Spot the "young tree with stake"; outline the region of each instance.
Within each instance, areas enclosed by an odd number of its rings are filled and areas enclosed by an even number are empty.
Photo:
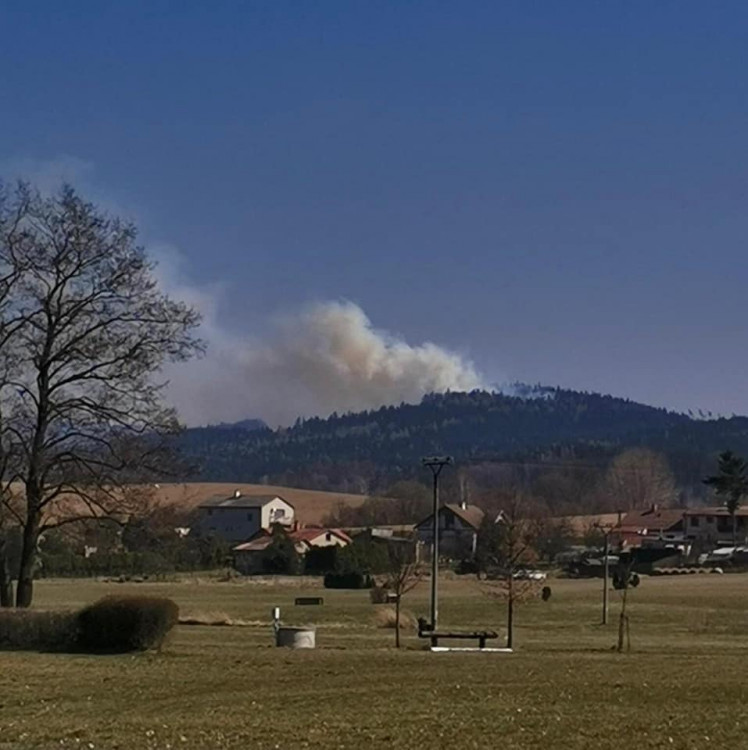
[[[80,518],[125,517],[144,497],[126,488],[162,469],[166,437],[180,428],[174,410],[164,403],[162,370],[166,363],[184,361],[202,349],[194,333],[200,319],[197,311],[167,296],[158,286],[153,265],[137,242],[135,226],[106,215],[66,186],[49,198],[21,183],[14,191],[3,190],[0,199],[0,278],[13,279],[0,303],[0,377],[0,440],[5,468],[3,489],[21,497],[22,503],[12,516],[23,532],[16,591],[16,606],[31,605],[38,540],[45,530]],[[21,493],[11,491],[20,483]]]
[[[516,492],[505,507],[493,520],[486,517],[479,531],[477,554],[484,570],[495,571],[499,578],[495,581],[487,581],[484,590],[490,596],[506,602],[507,608],[507,627],[506,648],[513,648],[514,615],[515,605],[537,593],[538,585],[534,580],[517,580],[517,572],[523,566],[533,562],[537,557],[534,549],[536,525],[527,511],[526,499]]]
[[[401,601],[403,596],[416,587],[421,581],[423,577],[417,564],[414,544],[410,540],[406,542],[389,542],[388,547],[388,568],[386,576],[385,587],[395,595],[395,632],[396,648],[400,648]]]

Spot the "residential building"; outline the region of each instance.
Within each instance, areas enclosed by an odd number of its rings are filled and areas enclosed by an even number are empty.
[[[281,497],[276,495],[258,496],[243,495],[237,490],[232,496],[228,497],[220,495],[207,499],[199,505],[199,518],[198,525],[201,533],[214,535],[230,542],[242,542],[250,539],[261,530],[270,530],[275,523],[291,528],[295,519],[295,512],[293,506]]]
[[[344,547],[351,543],[351,539],[346,533],[339,529],[331,529],[316,527],[294,527],[286,533],[293,542],[297,553],[303,557],[309,550],[332,547]],[[272,533],[265,529],[260,529],[253,538],[233,548],[234,560],[234,567],[240,572],[246,574],[258,573],[262,571],[262,553],[272,544]]]
[[[476,551],[478,531],[484,516],[483,510],[477,506],[462,502],[453,504],[445,504],[439,509],[438,518],[438,528],[440,548],[440,554],[449,557],[471,557]],[[431,545],[433,540],[433,513],[414,526],[419,541],[426,545]]]
[[[717,506],[687,509],[684,513],[685,525],[685,535],[688,540],[699,543],[702,548],[733,544],[733,530],[732,519],[726,508]],[[739,507],[735,514],[736,532],[736,542],[741,545],[748,543],[748,507]]]
[[[676,543],[684,543],[684,510],[680,508],[661,508],[656,504],[645,510],[633,510],[627,513],[610,532],[610,543],[613,548],[622,548],[657,546]]]

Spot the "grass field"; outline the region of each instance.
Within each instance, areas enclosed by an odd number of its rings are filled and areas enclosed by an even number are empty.
[[[356,748],[360,747],[459,748],[748,748],[748,692],[744,678],[748,649],[748,575],[645,578],[630,600],[632,653],[613,653],[619,596],[611,592],[611,625],[599,626],[600,581],[552,581],[552,600],[522,604],[517,612],[516,653],[510,655],[469,653],[431,654],[412,633],[405,637],[405,650],[394,651],[392,631],[377,628],[366,591],[315,591],[316,583],[221,583],[198,579],[166,584],[118,584],[48,581],[38,585],[37,607],[76,606],[116,590],[173,596],[185,615],[219,611],[250,624],[240,627],[179,626],[163,652],[122,656],[95,656],[0,652],[0,748]],[[503,606],[480,593],[473,580],[442,581],[440,620],[445,627],[502,627]],[[271,646],[270,609],[279,605],[286,623],[318,625],[316,651],[291,651]],[[419,614],[427,614],[427,584],[407,597],[405,608]],[[323,607],[293,607],[294,596],[313,592],[325,597]]]

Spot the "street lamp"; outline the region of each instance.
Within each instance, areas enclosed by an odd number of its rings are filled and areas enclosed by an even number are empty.
[[[431,605],[430,610],[431,630],[435,632],[437,628],[438,612],[437,598],[438,594],[438,583],[439,529],[438,523],[439,503],[439,488],[438,484],[439,476],[444,466],[453,464],[452,456],[431,456],[422,459],[422,465],[430,468],[433,476],[433,505],[432,528],[432,561],[431,584]]]
[[[608,599],[609,577],[609,554],[610,552],[609,537],[611,533],[616,527],[607,526],[600,524],[596,524],[596,527],[602,532],[604,540],[603,555],[603,570],[602,625],[607,625],[608,621],[609,607]]]

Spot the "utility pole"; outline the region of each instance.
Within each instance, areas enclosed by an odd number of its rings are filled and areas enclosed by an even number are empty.
[[[452,456],[433,456],[422,459],[422,465],[430,468],[433,476],[433,505],[432,528],[432,556],[430,618],[431,630],[436,632],[438,619],[438,569],[439,547],[439,476],[444,466],[453,464]]]

